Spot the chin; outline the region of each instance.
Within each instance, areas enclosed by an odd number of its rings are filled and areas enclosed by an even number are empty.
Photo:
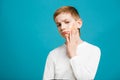
[[[66,37],[70,36],[67,34],[61,36],[64,37],[66,40]]]

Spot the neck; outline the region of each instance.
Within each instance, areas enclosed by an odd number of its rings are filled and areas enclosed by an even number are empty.
[[[76,42],[74,43],[79,44],[83,43],[83,40],[79,37],[76,41]]]

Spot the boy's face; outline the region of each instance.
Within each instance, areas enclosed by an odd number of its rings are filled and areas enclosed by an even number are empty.
[[[76,20],[72,17],[70,13],[63,13],[59,14],[59,15],[55,17],[55,21],[57,25],[59,31],[61,35],[65,38],[68,36],[69,36],[70,32],[73,30],[79,31],[78,30],[78,28],[80,28],[82,24],[82,21],[80,20]]]

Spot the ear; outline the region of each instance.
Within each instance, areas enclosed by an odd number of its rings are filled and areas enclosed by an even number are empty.
[[[77,21],[77,28],[79,28],[79,30],[82,26],[82,21],[83,20],[79,19]]]

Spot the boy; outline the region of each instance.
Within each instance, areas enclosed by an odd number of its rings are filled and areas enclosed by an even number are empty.
[[[91,44],[87,42],[82,40],[80,37],[80,29],[82,25],[82,20],[80,18],[79,14],[75,8],[71,6],[64,6],[60,8],[54,13],[54,20],[57,25],[58,30],[61,35],[65,38],[65,44],[55,49],[50,52],[47,58],[46,64],[44,72],[44,76],[43,78],[44,80],[57,79],[55,80],[59,79],[64,80],[64,79],[69,80],[92,80],[96,77],[95,76],[99,62],[100,58],[100,49],[98,47]]]

